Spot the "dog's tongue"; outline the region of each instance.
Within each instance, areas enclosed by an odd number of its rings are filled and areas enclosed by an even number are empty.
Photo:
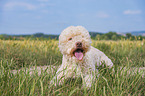
[[[77,51],[75,52],[75,56],[78,60],[82,60],[83,56],[83,53],[81,51]]]

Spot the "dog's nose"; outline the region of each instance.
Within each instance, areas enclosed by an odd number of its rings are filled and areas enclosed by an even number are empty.
[[[78,47],[82,47],[82,42],[77,42],[76,45]]]

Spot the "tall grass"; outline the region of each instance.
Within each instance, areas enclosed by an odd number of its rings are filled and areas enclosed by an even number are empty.
[[[135,66],[145,67],[145,41],[130,41],[127,40],[123,41],[94,41],[92,45],[104,52],[106,55],[110,57],[115,65],[125,66],[129,64],[130,67]]]
[[[90,89],[82,87],[82,82],[81,78],[71,79],[65,81],[67,82],[60,86],[54,86],[49,84],[55,73],[57,69],[51,70],[50,68],[46,68],[46,70],[42,70],[40,76],[38,70],[34,70],[34,74],[30,74],[30,66],[56,65],[60,65],[61,63],[62,56],[58,49],[57,40],[41,41],[38,40],[32,41],[27,40],[23,41],[13,41],[9,40],[5,41],[0,39],[0,96],[13,96],[17,95],[22,96],[22,95],[39,96],[47,95],[54,96],[81,96],[79,95],[86,96],[124,96],[122,95],[129,96],[145,96],[145,79],[143,75],[142,75],[144,71],[138,72],[131,74],[136,70],[129,71],[133,67],[145,67],[145,41],[93,41],[92,46],[93,46],[103,51],[110,58],[111,58],[114,64],[115,68],[114,72],[107,68],[99,68],[99,72],[100,76],[96,77],[96,81],[95,81]],[[15,73],[12,72],[13,69],[19,69],[23,67],[23,70],[18,71]]]
[[[38,41],[40,40],[32,41],[27,40],[23,41],[14,41],[8,40],[6,41],[0,40],[0,60],[3,60],[10,63],[11,61],[12,60],[14,64],[9,65],[10,67],[14,69],[16,68],[18,69],[22,67],[23,66],[28,66],[32,64],[33,65],[37,64],[38,65],[45,65],[54,64],[58,62],[60,65],[61,60],[61,56],[57,46],[58,46],[58,41],[54,40],[44,41]],[[6,64],[5,66],[7,67]]]

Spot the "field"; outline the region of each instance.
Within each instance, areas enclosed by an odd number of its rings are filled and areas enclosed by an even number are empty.
[[[19,96],[26,95],[38,96],[42,95],[46,96],[50,95],[51,96],[81,96],[79,95],[86,96],[124,96],[122,95],[129,96],[145,96],[145,79],[144,75],[145,71],[145,41],[131,41],[127,40],[123,41],[92,41],[92,45],[105,53],[113,62],[115,71],[110,70],[106,67],[100,67],[99,70],[100,76],[97,78],[96,76],[96,81],[90,89],[82,88],[82,80],[79,78],[66,80],[66,82],[61,86],[54,86],[49,84],[50,81],[54,76],[58,66],[61,64],[62,55],[59,51],[58,44],[57,40],[40,41],[42,40],[26,40],[22,41],[8,40],[0,40],[0,96]],[[39,74],[38,70],[34,70],[33,75],[29,73],[32,66],[35,66],[34,69],[38,66],[50,66],[44,69],[46,70],[41,70],[41,73]],[[18,70],[22,68],[24,70]],[[50,68],[54,65],[55,67]]]

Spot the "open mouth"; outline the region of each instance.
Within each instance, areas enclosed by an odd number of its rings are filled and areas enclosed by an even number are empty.
[[[84,55],[84,53],[83,55],[84,50],[80,48],[77,49],[73,52],[74,56],[78,59],[76,60],[82,60]]]

